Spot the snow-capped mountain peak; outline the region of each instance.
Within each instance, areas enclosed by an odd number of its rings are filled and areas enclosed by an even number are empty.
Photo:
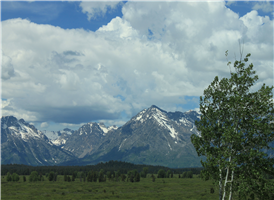
[[[22,119],[18,120],[15,117],[11,116],[3,116],[1,120],[1,129],[2,129],[7,132],[10,132],[11,134],[21,138],[22,140],[27,141],[31,138],[35,138],[38,139],[44,138],[44,134],[40,131],[35,128],[34,126],[27,123]]]

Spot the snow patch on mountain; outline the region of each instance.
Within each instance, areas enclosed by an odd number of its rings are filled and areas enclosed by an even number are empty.
[[[146,111],[146,109],[145,109],[139,113],[135,119],[135,121],[140,121],[142,124],[144,121],[143,115]],[[147,117],[148,117],[148,116],[147,115]]]
[[[182,117],[183,118],[179,119],[180,122],[184,124],[184,126],[190,126],[192,123],[188,120],[186,118]]]
[[[56,140],[59,136],[58,133],[57,133],[53,131],[48,131],[44,130],[46,131],[42,131],[48,138],[48,139],[52,140]]]
[[[153,112],[154,110],[155,112],[153,116],[155,119],[159,124],[160,125],[168,129],[170,133],[171,137],[173,137],[175,139],[178,134],[173,127],[171,127],[168,123],[167,124],[168,120],[165,114],[164,114],[159,110],[156,108],[152,108]]]
[[[103,135],[105,136],[109,131],[118,129],[118,127],[114,125],[110,126],[111,127],[107,127],[103,124],[105,123],[100,123],[98,124],[101,130],[103,131]]]
[[[50,141],[55,145],[58,146],[62,145],[66,143],[66,140],[61,138],[58,139]]]
[[[41,138],[41,132],[37,133],[32,129],[23,124],[19,122],[18,122],[20,126],[21,127],[17,128],[13,126],[8,127],[8,128],[11,132],[17,136],[21,137],[25,142],[30,138]]]
[[[119,151],[118,149],[119,152],[121,148],[124,143],[127,139],[127,138],[123,140],[119,147]]]
[[[172,149],[170,145],[168,141],[168,145],[170,149],[171,151]]]

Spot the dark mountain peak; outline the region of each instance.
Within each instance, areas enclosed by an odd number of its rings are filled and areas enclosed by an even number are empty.
[[[5,121],[9,122],[16,121],[17,122],[18,121],[16,117],[12,116],[2,116],[1,119],[1,121]]]
[[[20,119],[19,122],[24,124],[27,123],[23,120],[25,119]]]
[[[162,112],[167,113],[165,110],[163,110],[160,108],[154,105],[153,105],[147,110],[153,111],[158,110]]]
[[[12,126],[18,128],[20,127],[20,125],[17,118],[13,116],[3,116],[1,119],[1,128],[6,129],[7,127],[11,127]]]
[[[72,131],[74,130],[67,128],[62,129],[65,131]]]

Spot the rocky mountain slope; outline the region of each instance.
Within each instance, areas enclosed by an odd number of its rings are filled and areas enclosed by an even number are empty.
[[[83,158],[84,156],[90,152],[99,145],[100,145],[103,139],[106,135],[109,132],[114,131],[118,128],[115,126],[107,127],[102,123],[91,122],[84,125],[70,135],[66,133],[64,133],[57,139],[53,141],[52,142],[57,145],[61,147],[61,148],[69,151],[79,158]]]
[[[7,164],[14,163],[30,165],[52,165],[56,164],[73,159],[74,155],[67,151],[61,149],[53,144],[42,132],[38,130],[32,125],[26,122],[22,119],[19,120],[12,116],[5,116],[1,118],[1,164]]]
[[[200,166],[200,158],[198,158],[195,150],[190,140],[190,135],[195,134],[200,135],[194,124],[194,120],[199,120],[200,114],[194,111],[190,111],[185,113],[179,112],[167,112],[153,105],[153,106],[140,112],[124,125],[111,133],[102,138],[100,135],[101,143],[93,144],[92,148],[81,160],[75,161],[79,164],[93,164],[110,160],[118,160],[141,164],[158,165],[173,167]],[[71,165],[73,162],[62,163],[65,164]]]

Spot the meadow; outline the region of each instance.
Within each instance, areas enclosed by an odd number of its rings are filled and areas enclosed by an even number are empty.
[[[156,178],[154,183],[148,173],[148,178],[141,178],[140,182],[127,182],[106,180],[106,182],[80,182],[79,177],[73,182],[64,182],[64,176],[58,175],[56,182],[50,182],[45,176],[45,181],[29,182],[29,176],[26,176],[27,181],[23,183],[23,176],[20,176],[20,180],[17,182],[7,182],[5,176],[1,176],[1,199],[18,199],[22,200],[41,199],[61,200],[62,199],[66,200],[91,199],[138,199],[173,200],[183,199],[194,200],[214,200],[218,199],[218,190],[213,185],[212,181],[203,181],[195,175],[193,178],[179,178],[175,173],[173,178]],[[210,190],[213,186],[215,192],[211,194]]]

